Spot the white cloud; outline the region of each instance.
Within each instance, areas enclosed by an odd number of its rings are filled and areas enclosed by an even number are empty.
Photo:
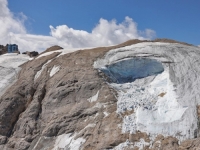
[[[4,40],[3,41],[4,43],[7,39],[8,41],[9,34],[10,32],[19,33],[25,33],[26,31],[23,24],[22,23],[24,22],[17,19],[16,18],[15,20],[13,15],[9,10],[7,6],[7,1],[5,0],[0,0],[0,28],[1,26],[0,31],[0,38]]]
[[[12,12],[8,9],[8,5],[7,0],[0,0],[0,44],[6,44],[10,41],[19,45],[20,51],[31,51],[35,50],[40,52],[53,45],[59,45],[65,48],[91,47],[101,46],[105,46],[117,44],[124,42],[130,39],[152,39],[155,35],[155,31],[151,30],[152,29],[147,29],[143,31],[139,31],[137,28],[137,23],[135,23],[131,17],[125,17],[125,19],[122,23],[118,23],[114,20],[109,21],[101,18],[96,26],[91,33],[82,30],[78,30],[70,28],[66,25],[61,25],[56,27],[50,26],[50,35],[48,36],[28,34],[24,25],[24,21],[28,18],[22,13],[18,13],[20,14],[14,16]]]
[[[22,13],[17,14],[17,16],[14,16],[12,12],[8,9],[8,4],[7,0],[0,0],[0,44],[6,45],[6,44],[11,42],[14,43],[18,44],[19,46],[20,51],[30,51],[35,50],[39,51],[43,50],[52,45],[55,45],[57,42],[58,41],[54,38],[50,36],[44,36],[28,34],[24,25],[24,21],[26,21],[27,17]]]
[[[138,31],[137,26],[137,25],[131,18],[127,17],[125,17],[125,19],[122,23],[118,24],[117,24],[116,20],[107,21],[107,20],[100,18],[99,22],[95,28],[93,29],[91,33],[89,33],[85,31],[80,30],[76,30],[72,28],[70,28],[66,25],[62,25],[58,26],[55,28],[52,26],[50,26],[51,32],[50,32],[52,36],[53,37],[69,44],[69,46],[74,47],[87,47],[104,46],[118,44],[122,42],[124,42],[130,39],[150,39],[154,37],[155,36],[155,32],[154,31],[150,29],[146,29],[145,31]]]

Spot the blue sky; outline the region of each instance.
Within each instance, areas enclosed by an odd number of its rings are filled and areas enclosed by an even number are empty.
[[[31,35],[35,39],[35,35],[45,36],[48,38],[53,37],[63,41],[70,42],[68,38],[72,38],[74,40],[82,38],[86,40],[85,34],[93,32],[95,28],[99,25],[99,28],[95,30],[97,33],[101,29],[101,32],[105,32],[102,28],[112,28],[110,25],[115,18],[115,29],[109,31],[110,35],[104,40],[109,40],[110,37],[114,38],[111,31],[121,30],[120,24],[122,24],[126,27],[132,24],[135,28],[134,30],[128,29],[122,35],[126,35],[130,32],[135,32],[131,37],[148,39],[161,38],[168,38],[189,43],[196,45],[200,45],[200,0],[154,0],[150,1],[146,0],[109,0],[105,1],[83,0],[14,0],[8,0],[8,5],[7,6],[14,20],[20,20],[26,34]],[[115,39],[117,40],[110,39],[110,45],[123,41],[123,39]],[[82,41],[77,44],[70,44],[71,47],[81,46]],[[107,26],[100,21],[102,17],[110,26]],[[128,22],[124,18],[128,16],[132,21]],[[152,31],[150,35],[145,31],[149,29]],[[85,31],[86,33],[81,33],[79,38],[79,31]],[[60,35],[60,32],[67,33],[64,35]],[[70,27],[74,31],[70,30],[70,35],[69,32]],[[53,39],[50,43],[54,44]],[[0,0],[0,1],[4,2],[7,0]],[[12,35],[16,33],[12,31]],[[77,38],[74,39],[75,34]],[[50,24],[52,28],[49,28]],[[104,45],[104,42],[100,43]],[[105,45],[109,45],[107,42]],[[84,47],[88,45],[83,45]]]

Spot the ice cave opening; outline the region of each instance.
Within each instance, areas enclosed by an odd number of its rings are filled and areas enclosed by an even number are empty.
[[[136,57],[138,58],[134,58],[122,60],[112,64],[108,65],[105,67],[101,68],[101,71],[109,78],[110,82],[117,83],[121,84],[135,81],[137,79],[144,78],[150,76],[159,74],[163,72],[164,70],[162,63],[154,59],[144,58],[140,58]]]

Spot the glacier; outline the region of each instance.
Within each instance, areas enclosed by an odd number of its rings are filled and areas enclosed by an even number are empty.
[[[0,55],[0,97],[17,79],[17,75],[20,70],[20,65],[32,59],[27,55],[12,53],[7,53],[9,54]]]
[[[109,80],[107,80],[108,84],[117,91],[118,95],[117,96],[118,101],[117,104],[117,113],[122,114],[127,111],[134,111],[132,114],[123,116],[122,131],[124,133],[136,133],[136,131],[146,132],[153,141],[157,135],[161,134],[165,136],[171,136],[175,137],[181,141],[194,138],[199,136],[198,120],[197,111],[197,107],[200,103],[200,96],[199,91],[200,83],[200,79],[199,75],[200,71],[199,67],[200,63],[199,56],[200,58],[200,48],[192,46],[183,45],[177,43],[145,42],[120,48],[113,49],[106,53],[104,57],[94,62],[94,67],[105,74]]]

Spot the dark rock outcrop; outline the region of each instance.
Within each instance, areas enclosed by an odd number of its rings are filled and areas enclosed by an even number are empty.
[[[23,54],[25,54],[31,57],[35,57],[39,55],[40,54],[36,51],[30,51],[32,52],[27,51],[22,53]]]
[[[0,55],[7,53],[7,47],[2,45],[0,45]]]

